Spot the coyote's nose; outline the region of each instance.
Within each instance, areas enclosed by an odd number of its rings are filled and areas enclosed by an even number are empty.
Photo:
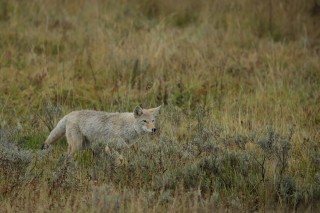
[[[152,133],[155,133],[157,129],[156,128],[152,128]]]

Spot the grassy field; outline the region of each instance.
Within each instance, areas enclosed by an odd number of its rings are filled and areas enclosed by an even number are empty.
[[[271,212],[313,212],[320,208],[320,0],[268,0],[264,1],[250,0],[176,0],[109,0],[105,1],[45,0],[0,0],[0,212],[221,212]],[[122,163],[114,154],[94,157],[89,149],[76,154],[75,164],[67,166],[62,162],[67,149],[65,138],[54,146],[49,155],[40,149],[49,132],[63,115],[76,109],[93,109],[107,111],[132,111],[137,104],[147,108],[162,105],[158,124],[159,134],[145,137],[131,149],[121,149]]]

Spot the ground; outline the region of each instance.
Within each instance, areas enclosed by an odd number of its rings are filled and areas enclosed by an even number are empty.
[[[144,212],[149,211],[158,212],[265,211],[301,211],[312,212],[319,207],[320,191],[320,133],[320,44],[319,1],[280,0],[194,1],[145,0],[71,1],[36,0],[8,1],[0,0],[0,172],[0,209],[4,212],[58,212],[112,212]],[[132,111],[137,104],[147,108],[162,105],[158,124],[159,134],[146,136],[131,149],[119,149],[123,158],[119,164],[116,154],[103,154],[93,157],[91,150],[80,151],[76,156],[74,164],[66,166],[63,159],[67,149],[65,138],[55,144],[48,155],[40,149],[49,132],[66,113],[80,109],[92,109],[113,112]]]

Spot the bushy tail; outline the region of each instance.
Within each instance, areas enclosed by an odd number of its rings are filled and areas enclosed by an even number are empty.
[[[59,139],[64,136],[66,130],[66,126],[67,116],[66,116],[60,120],[57,125],[50,133],[43,146],[43,148],[46,148],[57,141]]]

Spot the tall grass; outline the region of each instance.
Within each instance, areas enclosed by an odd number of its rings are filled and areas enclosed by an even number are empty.
[[[28,211],[104,212],[109,211],[153,212],[226,211],[313,211],[319,207],[320,190],[319,145],[320,110],[319,13],[319,1],[279,0],[195,1],[191,0],[179,1],[138,0],[130,1],[51,1],[4,1],[0,1],[0,168],[0,209],[5,212]],[[163,105],[158,125],[160,129],[159,135],[146,137],[131,149],[121,149],[121,163],[117,156],[105,154],[93,157],[90,151],[81,151],[76,157],[75,165],[66,166],[63,162],[66,146],[65,139],[58,143],[48,155],[38,150],[48,134],[63,114],[74,110],[86,108],[109,111],[131,111],[137,104],[147,107]]]

